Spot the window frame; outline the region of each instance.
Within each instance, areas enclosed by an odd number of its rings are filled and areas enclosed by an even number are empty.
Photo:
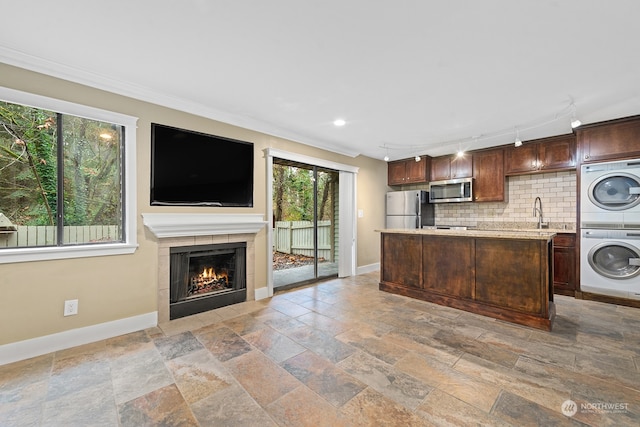
[[[131,116],[48,97],[20,91],[0,86],[0,100],[78,117],[116,124],[124,127],[123,176],[124,181],[122,199],[124,213],[122,226],[125,242],[58,246],[9,248],[0,249],[0,264],[22,262],[77,258],[130,254],[137,249],[136,188],[136,134],[138,118]]]

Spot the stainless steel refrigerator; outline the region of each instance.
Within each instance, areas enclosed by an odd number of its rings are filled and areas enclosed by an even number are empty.
[[[386,228],[391,229],[412,229],[421,228],[424,226],[431,226],[435,225],[434,205],[429,203],[428,191],[419,190],[409,190],[407,191],[400,191],[388,192],[386,195]]]

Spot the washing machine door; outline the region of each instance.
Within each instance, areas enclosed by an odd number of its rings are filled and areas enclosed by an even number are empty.
[[[621,172],[614,172],[604,175],[596,180],[590,185],[588,193],[589,198],[593,204],[605,210],[620,211],[626,210],[640,204],[640,177],[632,174]]]
[[[622,242],[613,242],[609,241],[596,245],[589,251],[587,259],[590,265],[596,273],[608,278],[623,280],[632,278],[640,275],[640,249],[632,245]]]

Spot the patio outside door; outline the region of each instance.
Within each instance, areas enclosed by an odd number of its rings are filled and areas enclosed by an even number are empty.
[[[338,219],[339,172],[315,166],[274,158],[273,163],[273,280],[274,288],[282,288],[305,283],[327,277],[338,277]]]

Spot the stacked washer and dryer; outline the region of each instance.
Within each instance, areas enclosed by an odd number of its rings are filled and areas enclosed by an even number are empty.
[[[580,218],[581,224],[580,257],[580,288],[584,292],[623,298],[640,299],[640,159],[582,165],[581,170]]]

